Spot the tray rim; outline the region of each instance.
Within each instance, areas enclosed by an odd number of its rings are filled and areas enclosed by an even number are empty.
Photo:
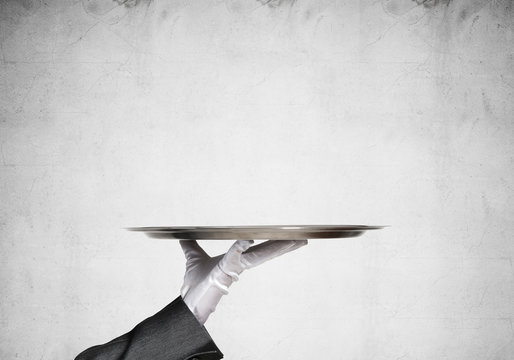
[[[142,232],[150,238],[182,240],[230,240],[243,239],[266,240],[319,239],[338,239],[352,237],[358,237],[368,230],[376,230],[384,228],[386,226],[370,225],[255,225],[253,226],[191,226],[169,227],[138,227],[126,228],[130,231]]]
[[[144,232],[179,232],[191,230],[192,231],[203,231],[222,230],[226,231],[235,230],[264,230],[268,229],[273,230],[307,230],[318,231],[349,230],[347,231],[356,230],[379,230],[390,226],[388,225],[237,225],[235,226],[154,226],[132,227],[126,227],[125,229],[129,231]]]

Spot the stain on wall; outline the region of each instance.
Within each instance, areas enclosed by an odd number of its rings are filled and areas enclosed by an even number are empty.
[[[295,5],[293,4],[297,1],[295,0],[256,0],[260,3],[268,6],[274,8],[287,5],[290,6]]]

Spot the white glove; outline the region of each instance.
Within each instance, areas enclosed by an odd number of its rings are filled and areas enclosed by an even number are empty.
[[[200,247],[196,241],[188,240],[181,240],[180,243],[186,258],[186,270],[184,278],[184,283],[181,289],[181,296],[186,304],[201,324],[204,324],[210,314],[215,311],[216,307],[222,296],[228,294],[228,288],[233,282],[238,280],[238,276],[242,271],[256,266],[276,257],[301,247],[307,244],[308,240],[270,240],[252,247],[254,240],[237,240],[226,253],[212,258]]]

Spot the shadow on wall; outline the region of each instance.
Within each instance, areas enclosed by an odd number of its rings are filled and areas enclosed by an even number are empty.
[[[511,23],[514,16],[514,5],[512,0],[381,0],[381,4],[385,12],[390,15],[396,17],[405,15],[414,9],[421,7],[427,10],[440,9],[446,8],[447,12],[453,15],[456,23],[462,23],[471,18],[486,7],[496,16]],[[148,6],[155,0],[82,0],[82,6],[87,13],[93,16],[103,16],[112,12],[118,12],[120,13],[132,8],[144,6]],[[42,0],[13,0],[9,2],[15,10],[16,14],[22,16],[29,16],[37,12],[43,4]],[[288,6],[292,6],[299,0],[253,0],[257,3],[272,8],[276,8]]]
[[[132,8],[137,6],[144,5],[148,5],[154,0],[82,0],[83,6],[87,13],[95,15],[100,16],[104,15],[118,7]],[[283,6],[292,6],[297,0],[255,0],[256,2],[269,7],[275,8]],[[40,0],[17,0],[23,2],[35,2]]]
[[[144,9],[149,7],[154,0],[82,0],[82,5],[86,13],[91,16],[97,18],[106,23],[111,24],[116,24],[128,14],[130,10],[142,8]],[[256,7],[267,6],[265,7],[273,8],[292,7],[297,0],[254,0]],[[41,1],[39,0],[16,0],[21,2],[34,3]],[[231,1],[227,0],[227,3]]]
[[[37,12],[41,7],[41,0],[15,0],[11,1],[0,1],[0,18],[4,18],[4,16],[11,16],[15,15],[20,16],[30,16]]]
[[[385,13],[393,17],[398,18],[407,17],[416,13],[418,16],[412,16],[416,22],[427,15],[434,19],[440,24],[435,26],[441,28],[440,36],[456,34],[462,30],[468,28],[482,16],[481,12],[490,15],[498,21],[503,26],[513,27],[514,23],[514,5],[512,0],[381,0],[381,4]]]

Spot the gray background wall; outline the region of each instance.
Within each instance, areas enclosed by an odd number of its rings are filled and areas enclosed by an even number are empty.
[[[126,226],[330,223],[391,224],[390,228],[343,241],[311,241],[309,246],[243,274],[205,325],[228,359],[484,359],[514,359],[513,174],[514,3],[507,0],[444,1],[376,0],[321,1],[309,0],[128,1],[123,4],[106,0],[62,1],[15,0],[0,2],[1,269],[0,352],[1,359],[69,359],[88,346],[110,340],[163,307],[179,294],[185,264],[177,242],[153,240],[121,229]],[[203,243],[212,254],[225,251],[230,242]]]

